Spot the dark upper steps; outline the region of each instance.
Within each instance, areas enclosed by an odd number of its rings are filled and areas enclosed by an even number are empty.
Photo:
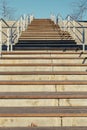
[[[49,19],[34,19],[28,27],[26,31],[22,32],[22,33],[17,44],[13,47],[16,50],[27,50],[35,48],[38,49],[51,49],[51,48],[53,49],[58,48],[56,49],[63,48],[64,49],[69,48],[67,49],[72,48],[80,48],[81,50],[81,47],[77,45],[76,44],[75,39],[74,41],[70,34],[66,31],[61,30],[59,26],[60,25],[55,25],[54,22]]]

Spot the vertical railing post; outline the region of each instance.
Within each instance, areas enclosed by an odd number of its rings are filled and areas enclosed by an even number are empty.
[[[63,22],[63,30],[66,31],[66,24],[64,19]]]
[[[23,19],[21,15],[20,22],[20,29],[22,33],[23,30]]]
[[[19,38],[20,34],[20,22],[18,20],[17,25],[17,40]]]
[[[33,15],[30,15],[30,24],[32,22],[34,18]]]
[[[7,51],[11,50],[10,49],[10,28],[7,28]]]
[[[61,16],[59,14],[58,16],[58,23],[60,27],[61,29],[62,27],[61,20]]]
[[[23,31],[27,30],[26,29],[26,15],[24,13],[23,20]]]
[[[0,20],[0,56],[2,52],[2,22]]]
[[[58,20],[59,22],[58,16],[57,14],[56,21],[57,26],[58,24]]]
[[[11,46],[10,50],[13,51],[13,32],[11,27],[9,32],[10,34],[10,48]]]
[[[56,25],[56,16],[54,14],[54,22]]]
[[[68,16],[68,30],[70,33],[70,16]]]
[[[56,16],[53,14],[51,14],[51,19],[56,25]]]
[[[83,27],[83,32],[82,36],[83,40],[83,46],[82,44],[83,48],[83,53],[85,50],[85,29]]]
[[[26,30],[27,28],[29,23],[29,19],[27,15],[26,17]]]
[[[75,32],[76,30],[75,25],[75,21],[73,19],[73,37],[75,40]]]

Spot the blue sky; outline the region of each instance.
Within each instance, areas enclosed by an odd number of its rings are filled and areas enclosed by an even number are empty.
[[[64,16],[62,17],[65,17],[72,12],[72,8],[71,10],[72,6],[71,5],[73,1],[76,1],[74,0],[6,0],[9,1],[9,6],[13,7],[16,11],[16,17],[18,18],[20,15],[25,14],[29,14],[33,13],[36,18],[49,18],[51,13],[54,13],[56,16],[59,12],[60,13]]]

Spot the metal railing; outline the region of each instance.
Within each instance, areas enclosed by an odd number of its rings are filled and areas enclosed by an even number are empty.
[[[71,34],[73,38],[78,44],[82,44],[82,50],[85,51],[85,30],[84,26],[79,23],[79,22],[75,20],[69,15],[68,15],[64,20],[60,14],[59,14],[56,19],[58,19],[58,24],[62,30],[67,31]]]
[[[10,30],[11,28],[4,19],[0,19],[0,55],[2,51],[2,47],[3,43],[7,44],[7,45],[8,47],[8,45],[10,42],[10,36],[9,36],[10,34]],[[7,46],[7,50],[9,50],[9,47],[8,48]]]
[[[0,54],[2,52],[2,48],[4,44],[7,48],[7,51],[12,51],[13,49],[13,45],[17,43],[20,36],[22,32],[26,30],[28,26],[32,21],[34,18],[34,16],[32,15],[28,16],[30,15],[25,16],[27,15],[24,15],[22,16],[16,21],[11,25],[13,26],[9,26],[9,25],[4,19],[0,19]]]
[[[51,14],[50,17],[50,18],[56,25],[56,16],[53,14]]]

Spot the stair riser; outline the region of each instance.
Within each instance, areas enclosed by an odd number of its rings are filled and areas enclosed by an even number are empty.
[[[78,57],[76,58],[82,57],[86,57],[87,55],[87,54],[81,54],[83,55],[79,54],[23,54],[25,55],[21,54],[16,55],[18,54],[11,54],[7,55],[3,54],[2,57],[18,57],[16,58],[21,57],[55,57],[53,58],[58,57],[72,57],[70,56],[74,57]]]
[[[24,58],[29,57],[50,57],[50,54],[33,54],[29,55],[25,54],[26,55],[19,55],[21,54],[17,55],[12,54],[14,55],[10,54],[12,55],[4,55],[3,53],[2,57],[26,57]]]
[[[4,117],[5,118],[0,118],[0,127],[3,127],[1,126],[6,127],[6,126],[9,127],[31,127],[31,124],[34,123],[37,125],[39,124],[39,126],[60,126],[61,122],[61,119],[59,118],[55,118],[51,117],[53,118],[49,117],[51,118],[47,117],[49,118],[44,117],[43,119],[43,117],[41,118],[37,117],[39,118],[35,117],[37,118],[33,117],[35,118],[32,117],[28,118],[29,117],[18,118],[20,117],[14,118],[15,117],[11,118],[13,117],[9,118],[11,117],[6,118]]]
[[[39,80],[39,81],[43,80],[41,81],[46,80],[77,80],[75,79],[80,80],[86,80],[87,79],[87,75],[0,75],[0,80],[6,79],[4,80],[9,80],[13,81],[18,80],[22,81],[22,80],[26,81],[27,80]]]
[[[50,118],[52,117],[48,118],[50,117],[46,118],[45,117],[43,118],[44,117],[40,118],[32,118],[34,117],[26,118],[18,118],[20,117],[16,118],[9,118],[11,117],[7,118],[3,117],[5,118],[0,118],[0,126],[3,127],[1,126],[6,127],[6,126],[9,127],[20,127],[18,126],[23,127],[29,127],[29,129],[32,123],[33,123],[37,125],[39,124],[39,128],[40,126],[45,127],[43,126],[49,127],[47,126],[53,127],[53,126],[56,127],[60,126],[61,127],[61,118],[52,118],[54,117]],[[72,127],[74,123],[76,127],[77,126],[81,126],[79,127],[84,126],[84,127],[87,126],[87,117],[64,117],[63,119],[62,117],[63,121],[62,125],[65,126],[69,126],[69,127],[71,126]],[[77,129],[72,129],[75,130],[80,130],[76,128]],[[85,128],[81,130],[86,130],[86,128]],[[64,129],[62,130],[66,130],[66,128]],[[33,128],[36,130],[35,128],[37,127]],[[55,130],[54,128],[52,129],[51,130],[52,130],[54,129]],[[68,128],[67,130],[70,130]],[[57,129],[60,130],[62,129]],[[19,128],[18,130],[20,130]]]
[[[87,85],[0,85],[0,92],[44,92],[42,91],[47,92],[56,92],[54,91],[61,92],[72,92],[70,91],[79,92],[84,92],[85,91],[86,93],[87,89]]]
[[[1,60],[1,63],[15,63],[13,64],[18,63],[51,63],[51,60],[47,60],[43,59],[42,61],[42,59],[40,60],[36,59],[38,60],[35,59],[31,60],[33,59],[27,60],[28,59],[22,60],[23,59],[17,60],[16,59],[12,60],[13,59],[9,60],[6,59],[4,60],[5,59]]]
[[[12,64],[21,63],[81,63],[81,65],[84,61],[84,59],[70,59],[66,60],[68,59],[64,59],[60,60],[62,59],[56,59],[58,60],[54,59],[56,60],[49,59],[51,60],[46,59],[40,60],[42,59],[26,59],[24,60],[22,59],[18,60],[16,59],[12,60],[13,59],[8,60],[10,59],[6,60],[8,59],[3,60],[5,59],[1,60],[1,63],[14,63]],[[87,60],[84,62],[87,63]]]
[[[59,99],[59,102],[58,99],[31,99],[33,100],[25,99],[20,100],[22,99],[14,99],[14,103],[12,99],[7,100],[3,99],[4,100],[0,100],[0,107],[7,107],[5,106],[11,107],[9,106],[16,107],[24,107],[22,106],[27,107],[34,107],[39,106],[37,107],[44,106],[58,106],[59,103],[59,106],[87,106],[87,99],[84,99],[84,102],[83,99]]]
[[[58,100],[56,99],[30,99],[32,100],[26,99],[21,99],[23,100],[19,99],[14,99],[14,101],[11,99],[7,100],[3,99],[4,100],[0,100],[0,107],[8,107],[6,106],[11,107],[9,106],[16,107],[24,107],[22,106],[27,107],[33,107],[40,106],[38,107],[43,106],[58,106]]]
[[[29,129],[32,123],[33,123],[37,125],[39,124],[39,128],[40,126],[44,127],[43,126],[49,127],[47,126],[53,127],[53,126],[56,127],[60,126],[61,127],[61,118],[52,118],[54,117],[50,118],[52,117],[48,118],[43,117],[45,118],[41,117],[43,118],[32,118],[34,117],[26,118],[18,118],[20,117],[16,118],[9,118],[11,117],[7,118],[3,117],[5,118],[0,118],[0,126],[3,127],[1,126],[6,127],[6,126],[9,127],[20,127],[18,126],[23,127],[29,127]],[[63,119],[62,117],[63,122],[62,125],[66,127],[67,126],[72,127],[73,125],[78,126],[85,126],[83,127],[87,126],[87,117],[64,117]],[[72,129],[75,130],[80,130],[76,128],[77,129]],[[85,128],[81,130],[86,130],[86,128]],[[66,128],[64,129],[62,130],[66,130]],[[35,128],[37,127],[33,128],[36,130]],[[55,130],[54,128],[52,129],[51,130],[52,130],[54,129]],[[67,130],[70,130],[68,128]],[[62,129],[57,129],[60,130]],[[20,130],[19,128],[18,130]]]
[[[43,67],[45,66],[39,67],[41,66],[35,67],[37,66],[29,67],[23,67],[19,66],[21,67],[0,67],[0,71],[5,71],[3,70],[8,71],[14,71],[12,72],[19,71],[44,71],[42,70],[48,71],[52,71],[52,67]]]
[[[44,71],[42,70],[49,71],[86,71],[87,69],[87,67],[45,67],[47,66],[43,67],[45,66],[40,67],[42,66],[39,66],[35,67],[37,66],[27,67],[20,67],[22,66],[18,67],[12,67],[8,66],[10,67],[0,67],[0,72],[5,71],[3,70],[8,71],[13,71],[13,72],[17,71],[21,72],[19,71]]]
[[[0,92],[44,92],[42,91],[46,92],[48,91],[51,92],[55,92],[55,85],[0,85]],[[85,89],[87,88],[86,86]],[[60,90],[62,89],[61,87]]]

